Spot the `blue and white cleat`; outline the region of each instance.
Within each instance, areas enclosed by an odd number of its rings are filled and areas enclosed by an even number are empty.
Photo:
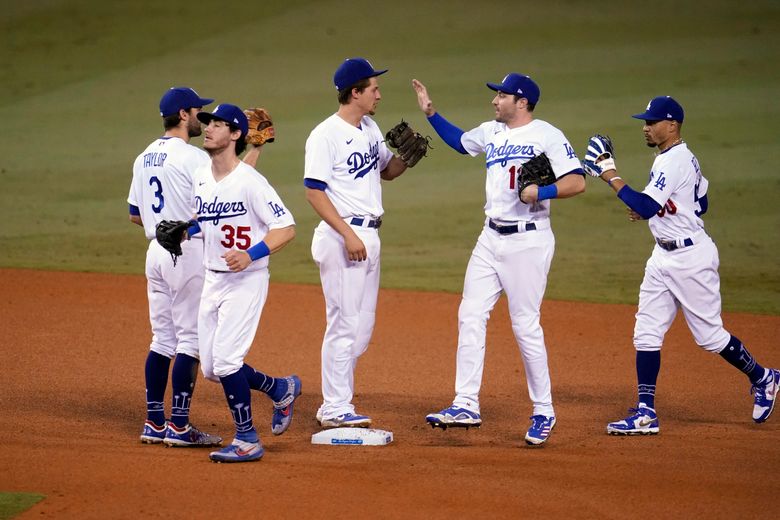
[[[438,427],[444,429],[448,427],[461,427],[465,428],[474,427],[480,427],[482,423],[480,414],[458,406],[453,405],[438,412],[426,415],[426,422],[433,428]]]
[[[274,435],[281,435],[288,429],[291,423],[293,415],[293,409],[295,401],[301,393],[302,385],[300,379],[296,374],[285,378],[287,382],[287,392],[280,401],[275,401],[273,405],[272,426],[271,428]]]
[[[535,415],[530,418],[532,423],[525,436],[525,440],[528,445],[538,446],[544,444],[550,436],[550,434],[556,423],[556,418],[542,415]]]
[[[766,421],[772,413],[775,406],[777,394],[780,389],[780,370],[774,369],[768,369],[768,373],[762,381],[757,384],[752,386],[751,391],[754,397],[753,420],[757,423],[762,423]]]
[[[221,446],[222,442],[221,437],[208,434],[199,430],[191,424],[187,424],[184,428],[178,428],[171,422],[169,422],[163,442],[166,446],[173,447],[210,447]]]
[[[321,421],[321,426],[326,429],[333,428],[349,427],[358,428],[368,428],[371,424],[371,419],[367,416],[350,413],[346,413],[332,418],[323,418]]]
[[[637,408],[628,409],[631,415],[620,421],[612,422],[607,425],[607,433],[611,435],[651,435],[658,434],[660,430],[658,418],[654,409],[641,405]]]
[[[158,444],[162,443],[166,435],[167,423],[159,426],[149,420],[146,420],[140,437],[141,443],[148,444]]]
[[[226,447],[220,450],[212,452],[208,455],[211,461],[219,463],[230,463],[249,462],[258,460],[262,458],[264,454],[264,449],[260,441],[256,442],[248,442],[237,439],[233,439],[232,443]]]

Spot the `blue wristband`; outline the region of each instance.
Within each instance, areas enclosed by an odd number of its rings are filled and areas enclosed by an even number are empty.
[[[188,236],[191,237],[196,234],[202,231],[197,220],[192,220],[188,222],[190,223],[190,225],[187,230]]]
[[[538,190],[537,200],[540,201],[544,200],[557,198],[558,192],[557,186],[555,183],[545,186],[539,187]]]
[[[253,261],[264,257],[270,255],[270,249],[264,241],[263,241],[249,248],[247,252]]]

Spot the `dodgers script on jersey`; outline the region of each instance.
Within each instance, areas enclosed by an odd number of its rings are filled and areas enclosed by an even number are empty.
[[[139,208],[146,237],[150,240],[155,239],[155,227],[161,220],[188,220],[195,214],[192,204],[193,183],[192,174],[198,167],[211,163],[208,154],[176,137],[162,137],[153,142],[136,158],[133,168],[133,177],[128,198],[128,203]]]
[[[282,228],[295,224],[293,217],[275,190],[262,175],[246,163],[240,162],[234,171],[217,183],[213,177],[210,164],[200,167],[195,173],[195,211],[204,237],[204,264],[206,268],[215,271],[230,271],[221,255],[232,249],[246,250],[263,240],[269,229]],[[245,271],[259,270],[267,267],[269,259],[267,256],[251,263]]]
[[[304,178],[325,182],[328,186],[326,193],[341,217],[358,216],[381,217],[383,213],[380,172],[385,168],[393,155],[384,142],[384,138],[377,124],[368,116],[363,117],[359,128],[351,125],[335,113],[313,129],[306,143]]]
[[[647,222],[654,237],[667,240],[673,240],[693,236],[703,229],[703,222],[700,217],[701,209],[699,200],[707,194],[708,182],[703,176],[697,159],[684,143],[680,143],[659,154],[654,161],[650,174],[650,180],[643,192],[652,198],[661,205],[661,210]]]
[[[543,152],[547,154],[557,179],[574,170],[581,169],[581,165],[573,149],[561,131],[543,120],[535,120],[523,126],[512,129],[496,121],[486,122],[462,135],[461,144],[472,157],[482,152],[486,153],[486,196],[485,213],[489,218],[507,222],[537,220],[549,217],[550,211],[549,199],[532,205],[524,204],[518,198],[516,180],[522,164]]]

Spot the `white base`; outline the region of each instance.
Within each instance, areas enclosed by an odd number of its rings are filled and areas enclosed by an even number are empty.
[[[393,438],[393,433],[388,431],[375,429],[357,428],[347,428],[345,427],[325,430],[312,435],[311,444],[338,445],[367,446],[379,446],[386,445],[392,442]]]

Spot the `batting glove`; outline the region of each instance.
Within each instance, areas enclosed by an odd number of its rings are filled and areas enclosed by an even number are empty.
[[[590,138],[586,155],[583,161],[583,167],[588,174],[595,177],[600,177],[606,171],[616,168],[614,157],[614,150],[612,142],[609,136],[604,136],[597,134]]]

